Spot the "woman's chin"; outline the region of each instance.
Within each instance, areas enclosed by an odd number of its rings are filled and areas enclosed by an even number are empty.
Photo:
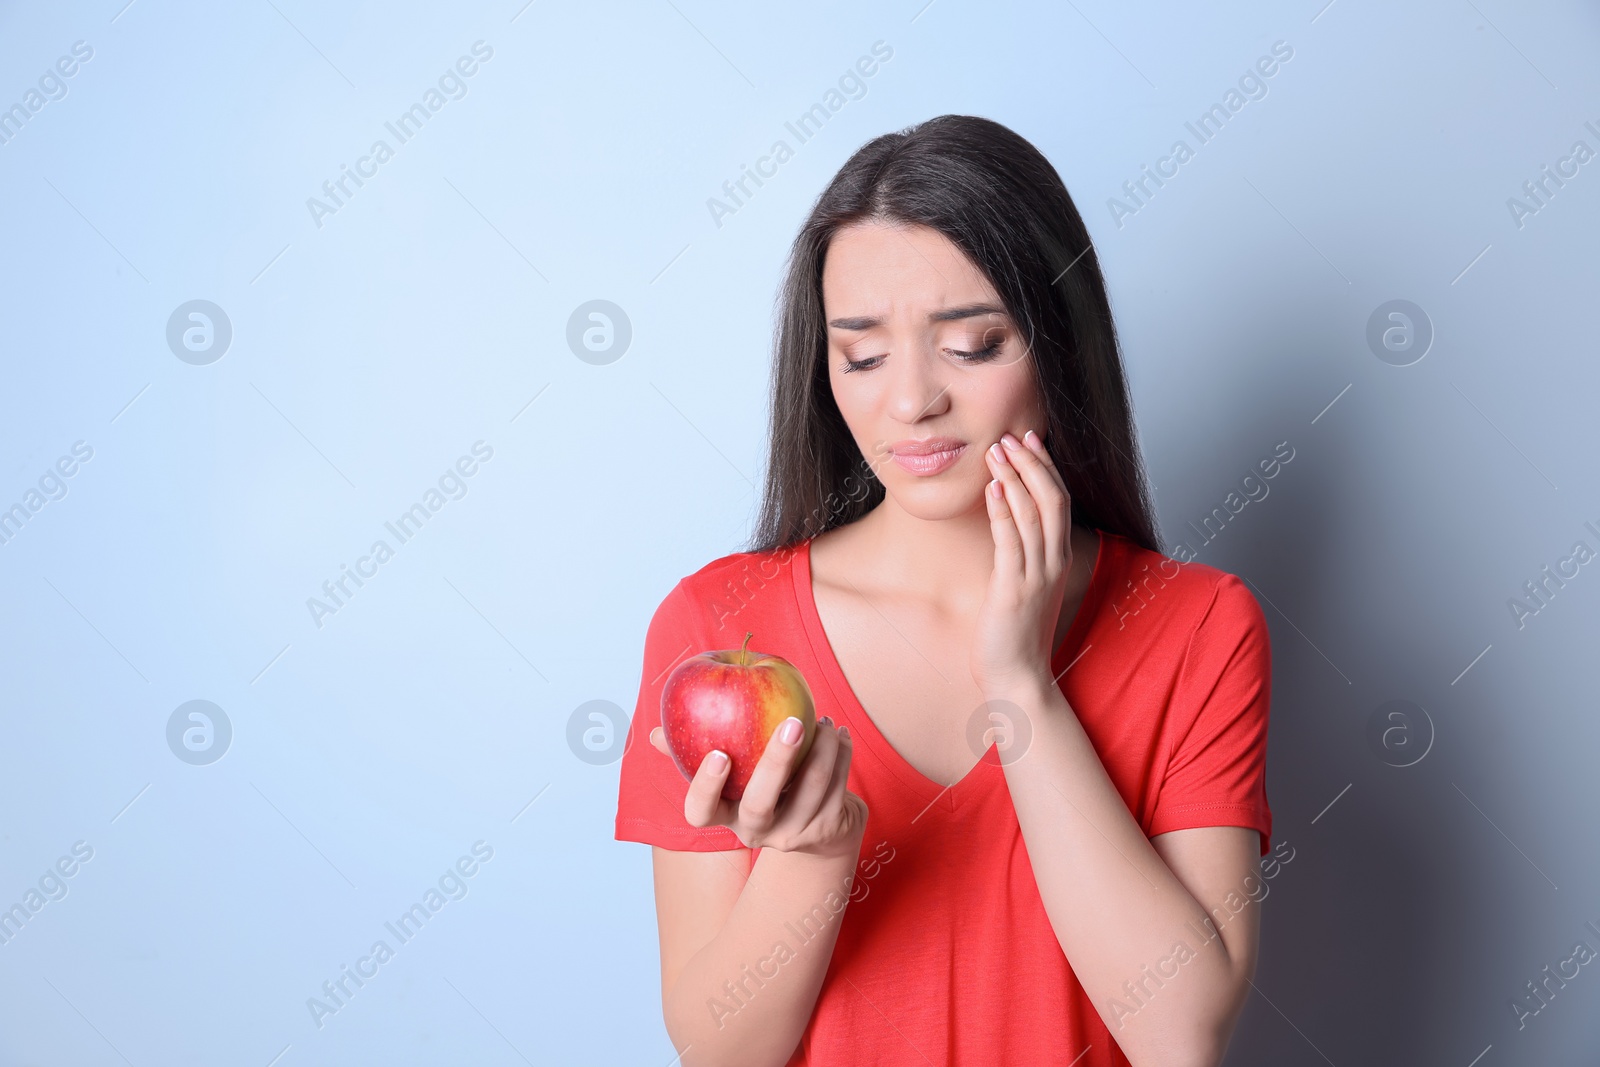
[[[936,484],[930,481],[918,480],[912,484],[886,488],[887,495],[894,500],[899,509],[912,517],[928,521],[963,518],[976,511],[986,512],[984,489],[987,483],[975,486],[953,483]]]

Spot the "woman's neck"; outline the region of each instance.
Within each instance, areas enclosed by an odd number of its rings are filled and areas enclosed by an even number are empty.
[[[994,540],[983,500],[967,514],[927,520],[910,514],[888,498],[851,526],[848,572],[870,577],[871,584],[948,605],[951,609],[976,608],[986,593],[994,565]]]
[[[900,600],[921,601],[950,616],[975,616],[987,593],[994,566],[993,537],[984,503],[967,515],[930,520],[912,516],[887,499],[861,519],[821,536],[823,562],[819,568],[814,543],[812,554],[812,575],[841,586],[847,584],[872,600],[874,592]],[[1091,529],[1072,527],[1072,564],[1055,634],[1055,644],[1064,637],[1088,588],[1098,554],[1099,540]]]

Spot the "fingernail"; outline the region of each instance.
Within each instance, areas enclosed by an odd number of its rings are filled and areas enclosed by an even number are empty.
[[[1005,462],[1005,455],[999,443],[990,446],[989,452],[997,462]]]
[[[1001,440],[1008,450],[1015,451],[1021,449],[1022,445],[1015,437],[1008,432],[1002,434]]]
[[[847,726],[841,726],[839,729],[839,736],[845,739],[849,739],[850,736],[849,731]]]
[[[1024,441],[1032,448],[1036,451],[1042,450],[1042,440],[1039,435],[1031,429],[1024,434]]]
[[[833,721],[830,716],[825,715],[818,720],[819,724],[833,726]]]
[[[786,744],[795,744],[800,739],[803,729],[803,725],[799,719],[791,716],[782,725],[780,729],[780,740]]]
[[[711,770],[715,773],[721,773],[726,767],[728,763],[728,759],[727,755],[719,750],[714,750],[707,757]]]

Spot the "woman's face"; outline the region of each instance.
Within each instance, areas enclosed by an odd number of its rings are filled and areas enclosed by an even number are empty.
[[[1008,431],[1019,440],[1028,429],[1044,435],[1044,414],[1023,338],[998,295],[981,271],[945,236],[926,226],[868,222],[840,229],[827,250],[822,277],[830,380],[836,403],[857,444],[898,506],[923,519],[947,518],[984,507],[983,491],[991,476],[983,452]]]

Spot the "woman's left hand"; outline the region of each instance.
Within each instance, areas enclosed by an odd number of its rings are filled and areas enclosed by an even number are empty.
[[[1038,434],[1030,429],[1021,443],[1008,433],[985,454],[986,463],[1002,492],[997,498],[993,482],[984,489],[995,547],[995,562],[988,590],[979,615],[970,658],[971,676],[987,698],[1031,689],[1052,681],[1051,666],[1055,633],[1071,567],[1070,494]]]

